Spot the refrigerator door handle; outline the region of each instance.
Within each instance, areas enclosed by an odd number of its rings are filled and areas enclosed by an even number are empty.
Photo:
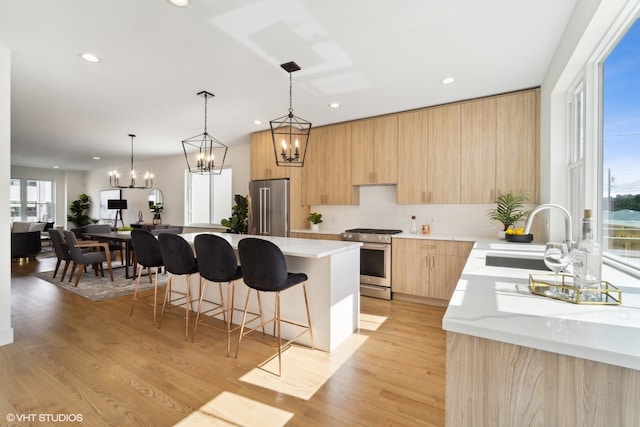
[[[270,196],[270,189],[267,187],[260,187],[260,214],[259,212],[260,219],[260,223],[259,234],[266,235],[270,234],[269,224]]]

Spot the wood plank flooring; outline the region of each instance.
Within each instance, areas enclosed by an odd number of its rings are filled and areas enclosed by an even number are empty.
[[[224,425],[353,426],[444,426],[445,366],[446,338],[440,326],[445,309],[412,303],[361,298],[361,330],[337,352],[329,354],[296,347],[285,352],[282,379],[255,368],[275,352],[261,340],[243,340],[238,359],[226,356],[226,343],[223,334],[211,328],[199,328],[195,343],[184,341],[184,318],[171,313],[166,316],[161,330],[152,326],[152,307],[139,301],[133,316],[129,316],[131,296],[95,303],[28,275],[33,272],[53,270],[55,257],[22,264],[12,263],[12,325],[15,331],[15,343],[0,348],[0,425],[4,425],[7,414],[77,414],[84,421],[67,425],[118,426]],[[16,422],[10,425],[47,425],[36,422]]]

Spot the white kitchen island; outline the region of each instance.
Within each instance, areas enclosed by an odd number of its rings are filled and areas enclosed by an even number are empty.
[[[533,270],[485,266],[486,252],[499,246],[491,243],[476,243],[443,318],[443,327],[447,332],[446,405],[446,424],[452,426],[489,425],[502,426],[525,425],[597,425],[640,426],[640,290],[638,280],[605,266],[603,270],[603,278],[622,289],[622,306],[577,305],[530,294],[527,275]],[[527,246],[512,244],[512,249],[521,249]],[[510,248],[503,243],[498,249]]]
[[[281,249],[284,255],[290,272],[300,272],[308,275],[307,288],[315,347],[323,351],[332,352],[358,328],[360,307],[359,296],[359,281],[360,249],[361,243],[293,238],[255,236],[224,233],[208,233],[225,238],[237,252],[239,240],[249,237],[256,237],[271,241]],[[301,287],[295,287],[281,293],[281,311],[282,317],[306,324],[306,316],[302,291]],[[243,308],[248,288],[240,279],[235,285],[235,308]],[[262,293],[262,306],[265,319],[272,318],[274,309],[274,296],[267,293]],[[300,330],[282,323],[282,338],[294,337]],[[220,299],[216,286],[208,286],[206,298],[216,301]],[[180,235],[192,244],[196,235],[203,233],[188,233]],[[257,303],[254,291],[251,299],[250,310],[257,311]],[[306,333],[297,342],[306,345],[311,345]],[[233,322],[239,324],[241,320],[241,312],[235,311]],[[197,284],[197,280],[192,279],[192,290],[197,295]]]

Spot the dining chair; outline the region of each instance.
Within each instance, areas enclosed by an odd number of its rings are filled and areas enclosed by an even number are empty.
[[[250,296],[254,289],[259,296],[259,292],[275,292],[275,300],[274,317],[266,322],[261,316],[260,321],[262,328],[266,325],[273,322],[274,326],[273,336],[277,338],[278,376],[282,373],[282,351],[290,347],[292,343],[304,334],[309,333],[312,349],[315,349],[306,288],[306,283],[308,276],[304,273],[288,273],[285,257],[279,247],[267,240],[256,238],[244,238],[238,242],[238,247],[244,282],[249,288],[246,298],[245,305],[236,352],[237,357],[241,341],[244,336],[256,330],[257,326],[245,332],[246,320]],[[297,285],[302,286],[306,311],[307,325],[281,318],[280,293]],[[302,329],[300,333],[283,344],[281,334],[281,323],[293,325]],[[275,355],[258,366],[261,368],[276,356]]]
[[[85,233],[109,233],[113,231],[112,225],[108,224],[90,224],[85,226]],[[125,263],[124,249],[122,244],[117,242],[112,241],[108,241],[109,248],[112,252],[117,251],[119,254],[122,265]]]
[[[164,265],[160,249],[160,245],[156,237],[149,232],[142,229],[134,229],[131,233],[131,240],[136,258],[136,262],[142,266],[138,271],[132,305],[129,313],[132,317],[135,305],[138,299],[146,298],[151,296],[138,297],[138,294],[142,271],[146,268],[148,277],[151,283],[151,268],[154,268],[154,277],[153,281],[154,285],[153,302],[153,326],[156,324],[158,284],[158,274],[160,269]]]
[[[56,229],[50,229],[49,234],[55,255],[56,255],[57,259],[56,268],[55,266],[53,278],[55,278],[63,260],[65,262],[60,281],[63,281],[67,272],[70,263],[74,263],[73,262],[72,258],[66,243],[65,244],[64,238],[60,230]]]
[[[198,264],[198,269],[200,276],[200,295],[192,338],[193,343],[199,324],[216,329],[221,329],[208,320],[213,317],[222,314],[225,325],[227,344],[227,357],[230,352],[230,345],[231,333],[240,327],[238,326],[232,328],[234,310],[243,311],[234,307],[235,281],[242,279],[242,268],[238,266],[235,253],[230,243],[224,238],[211,234],[200,234],[195,237],[194,243]],[[205,298],[207,283],[218,283],[220,302]],[[203,303],[208,303],[211,307],[203,311]],[[226,284],[226,300],[223,294],[223,284]],[[207,315],[201,320],[201,314]]]
[[[185,310],[185,340],[188,340],[189,325],[191,316],[190,314],[192,302],[191,285],[191,278],[193,274],[198,273],[198,263],[190,244],[183,238],[177,234],[163,233],[158,236],[158,240],[165,269],[169,274],[158,328],[161,327],[167,305],[168,304],[178,308],[184,304]],[[173,286],[174,277],[179,275],[186,276],[186,288],[184,292],[175,290]],[[171,298],[173,294],[177,294],[177,298]]]
[[[106,260],[110,276],[111,281],[114,281],[112,266],[113,255],[109,249],[109,244],[95,241],[84,241],[78,242],[74,233],[70,231],[64,231],[66,242],[73,262],[71,274],[69,280],[70,283],[77,267],[79,267],[75,283],[76,288],[77,287],[83,272],[86,265],[93,265],[95,270],[95,274],[97,274],[99,269],[104,277],[104,271],[103,264]],[[88,248],[95,250],[87,253],[82,250]]]

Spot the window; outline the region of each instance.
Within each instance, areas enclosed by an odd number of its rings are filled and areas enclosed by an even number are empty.
[[[602,190],[600,195],[602,202],[602,245],[606,255],[640,268],[640,166],[640,98],[640,21],[636,21],[607,57],[603,64],[602,147]]]
[[[46,222],[55,221],[53,197],[53,181],[44,180],[24,179],[14,178],[10,180],[10,209],[12,221],[41,221]]]
[[[569,130],[569,161],[568,170],[569,188],[573,190],[569,192],[568,209],[572,218],[574,218],[572,232],[576,240],[581,232],[580,227],[580,223],[577,219],[582,217],[585,206],[585,188],[584,184],[585,180],[585,163],[584,159],[585,147],[585,122],[584,118],[585,114],[585,104],[584,99],[585,93],[582,79],[575,87],[569,102],[569,116],[571,123]]]
[[[232,193],[232,172],[231,168],[225,168],[220,175],[204,175],[192,174],[186,171],[187,195],[186,205],[188,210],[186,216],[188,225],[203,225],[208,226],[215,225],[219,225],[222,219],[231,217],[233,196]]]

